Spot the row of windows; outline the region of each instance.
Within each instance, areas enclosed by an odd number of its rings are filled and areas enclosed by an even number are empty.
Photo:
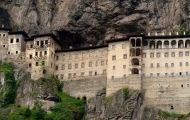
[[[44,52],[41,51],[39,52],[35,52],[35,56],[42,57],[43,55],[47,55],[47,51],[42,51]],[[32,54],[31,55],[30,53],[29,58],[32,59]]]
[[[15,54],[18,54],[20,52],[16,51],[15,50]],[[11,54],[10,50],[9,52],[8,50],[7,54]]]
[[[45,61],[41,61],[43,62],[36,62],[35,65],[36,66],[42,65],[43,67],[45,65]],[[32,63],[29,63],[29,67],[31,68],[32,67]]]
[[[125,49],[126,48],[126,44],[124,42],[121,47],[123,48],[121,49]],[[116,46],[117,45],[111,45],[111,49],[114,50],[115,50]]]
[[[76,55],[70,54],[69,54],[68,58],[71,59],[76,58],[74,59],[78,59],[79,55],[80,54],[74,54]],[[102,51],[101,55],[103,56],[106,55],[106,51]],[[93,55],[93,52],[90,52],[89,55],[89,57],[92,57]],[[61,59],[65,60],[66,59],[66,55],[63,55],[63,58]],[[85,53],[82,53],[82,58],[86,57],[85,56]],[[96,52],[95,54],[94,52],[94,56],[98,56],[98,52]],[[56,56],[56,60],[59,60],[59,56]]]
[[[150,66],[151,68],[156,67],[160,67],[160,63],[156,63],[155,67],[153,63],[151,63]],[[185,62],[185,66],[189,66],[189,62]],[[165,63],[165,67],[169,67],[169,63]],[[183,63],[181,62],[179,62],[179,66],[183,66]],[[174,63],[171,63],[170,67],[174,67]],[[145,64],[142,64],[142,67],[145,67]]]
[[[114,79],[116,77],[112,76],[111,75],[111,79]],[[126,78],[126,74],[125,75],[124,73],[123,78]]]
[[[115,70],[116,70],[116,66],[113,66],[112,69]],[[126,69],[126,65],[123,65],[123,69]]]
[[[127,54],[123,54],[123,59],[127,59]],[[112,60],[116,60],[116,55],[113,55],[112,58]]]
[[[79,66],[79,65],[77,62],[75,65],[74,63],[74,67],[76,70]],[[93,62],[89,62],[88,67],[93,67]],[[81,68],[85,68],[85,63],[81,63]],[[72,69],[72,64],[68,64],[68,69]],[[104,66],[105,65],[105,61],[101,61],[101,66]],[[61,70],[65,70],[65,65],[60,66],[61,68]],[[98,61],[96,61],[95,64],[95,66],[98,66]],[[55,66],[57,67],[54,69],[59,70],[59,66]],[[107,62],[106,60],[106,64],[107,66]]]
[[[0,34],[0,37],[6,37],[6,34]]]
[[[85,72],[81,72],[81,74],[74,73],[70,73],[68,74],[68,78],[73,78],[80,77],[84,77],[85,76]],[[97,73],[98,72],[89,71],[88,75],[91,76],[95,75],[96,77]],[[64,79],[64,74],[60,74],[62,75],[56,75],[56,78]],[[106,73],[107,75],[106,70],[103,70],[102,74],[106,75]],[[77,75],[78,75],[78,76],[77,77]]]
[[[157,52],[156,55],[154,53],[150,53],[150,58],[152,58],[157,57],[157,58],[161,57],[161,53],[159,52]],[[180,52],[178,54],[179,57],[183,57],[185,53],[185,57],[186,56],[189,56],[189,51],[185,51],[185,52],[186,53]],[[164,57],[169,57],[169,52],[165,52],[164,55]],[[175,57],[176,55],[176,53],[175,52],[171,52],[171,57]],[[146,58],[146,53],[143,53],[143,58]]]
[[[160,73],[155,73],[157,74],[150,73],[150,77],[157,76],[155,77],[160,77],[162,74]],[[174,76],[175,74],[174,72],[170,73],[169,75],[169,73],[165,73],[163,74],[165,77],[170,76]],[[189,75],[189,72],[184,72],[186,73],[179,72],[178,75],[181,75],[179,76],[184,75]],[[145,74],[142,74],[142,76],[145,76]],[[176,72],[176,76],[177,74]]]
[[[10,40],[10,43],[14,43],[14,40],[12,37]],[[18,39],[17,37],[15,42],[18,43],[19,41],[19,37]]]

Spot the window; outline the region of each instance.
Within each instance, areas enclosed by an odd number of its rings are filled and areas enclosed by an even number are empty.
[[[39,46],[39,42],[38,40],[36,44]]]
[[[58,75],[56,75],[56,78],[58,78]]]
[[[146,58],[146,53],[143,53],[143,58]]]
[[[103,50],[102,53],[103,56],[105,54]]]
[[[172,52],[171,55],[171,57],[175,57],[175,52]]]
[[[104,64],[104,61],[101,61],[101,66],[105,65]]]
[[[113,45],[111,46],[112,50],[115,50],[115,45]]]
[[[89,54],[90,58],[92,56],[92,52],[90,52]]]
[[[112,60],[116,60],[116,55],[113,55],[112,58]]]
[[[188,75],[188,72],[186,72],[186,75]]]
[[[115,70],[115,66],[113,66],[113,70]]]
[[[3,48],[7,47],[5,46],[7,45],[3,45]]]
[[[185,56],[189,56],[189,51],[186,51],[185,54]]]
[[[58,70],[58,66],[56,66],[56,70]]]
[[[19,38],[17,38],[16,41],[17,44],[19,42]]]
[[[106,70],[103,70],[103,74],[106,74]]]
[[[83,59],[85,57],[85,53],[83,53],[82,56]]]
[[[48,44],[48,40],[45,40],[45,44],[47,45]]]
[[[150,67],[153,68],[153,63],[151,63]]]
[[[182,66],[182,62],[180,62],[179,66]]]
[[[123,65],[123,69],[126,69],[126,65]]]
[[[62,65],[61,69],[64,70],[65,70],[65,65]]]
[[[56,56],[56,60],[59,60],[59,56]]]
[[[72,59],[72,54],[70,54],[69,57],[69,59]]]
[[[47,51],[44,51],[44,55],[47,55]]]
[[[30,69],[32,66],[32,64],[30,62],[29,65]]]
[[[72,76],[72,74],[70,72],[68,75],[68,78],[71,78]]]
[[[153,73],[150,73],[150,77],[154,76],[153,75]]]
[[[183,52],[179,52],[179,57],[183,57]]]
[[[42,61],[42,65],[45,65],[45,61]]]
[[[165,73],[166,78],[168,75],[168,73]]]
[[[33,45],[31,43],[30,48],[33,48]]]
[[[189,66],[189,64],[190,63],[186,62],[186,66]]]
[[[82,71],[81,76],[84,77],[84,72],[83,73]]]
[[[18,51],[16,51],[16,54],[18,54]]]
[[[92,67],[92,62],[89,62],[89,67]]]
[[[182,72],[179,72],[179,75],[182,75]]]
[[[12,40],[11,38],[10,43],[13,43],[13,39]]]
[[[160,75],[160,73],[157,73],[157,77],[161,76]]]
[[[168,63],[165,63],[165,67],[168,67]]]
[[[171,76],[174,76],[174,73],[172,71]]]
[[[114,79],[114,76],[112,76],[112,79]]]
[[[76,73],[73,73],[73,78],[76,78]]]
[[[70,63],[68,66],[68,69],[72,69],[72,65]]]
[[[126,48],[126,44],[122,44],[122,49],[125,49]]]
[[[76,70],[78,68],[78,64],[76,62],[75,67]]]
[[[125,75],[124,73],[123,78],[126,78],[126,74]]]
[[[89,71],[89,76],[92,76],[92,71]]]
[[[174,63],[171,63],[171,67],[174,67]]]
[[[35,56],[38,56],[38,52],[37,53],[36,51]]]
[[[37,61],[36,64],[37,67],[39,65]]]
[[[77,55],[76,53],[75,58],[78,59],[78,54]]]
[[[160,53],[157,53],[157,58],[160,58]]]
[[[127,54],[124,54],[123,57],[123,59],[127,59]]]
[[[46,74],[46,70],[44,68],[43,70],[43,74]]]
[[[168,53],[169,52],[165,53],[165,57],[168,57]]]
[[[150,53],[150,58],[153,58],[154,57],[154,53]]]
[[[85,64],[83,62],[81,65],[81,68],[84,68],[85,66]]]
[[[8,53],[9,54],[11,54],[10,50]]]
[[[183,84],[181,86],[183,89]]]
[[[64,56],[63,54],[63,60],[67,59],[66,58],[65,54]]]
[[[5,34],[3,34],[3,37],[5,37]]]
[[[61,74],[61,79],[65,78],[64,77],[64,74]]]
[[[160,67],[160,63],[157,63],[157,67],[159,68]]]

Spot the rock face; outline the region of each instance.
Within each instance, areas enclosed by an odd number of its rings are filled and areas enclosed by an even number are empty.
[[[0,14],[0,21],[8,26],[11,25],[15,29],[25,30],[31,34],[40,33],[44,33],[56,31],[60,31],[64,30],[63,34],[65,34],[65,30],[70,32],[68,34],[72,33],[81,35],[81,40],[85,39],[89,42],[94,43],[101,39],[106,39],[122,37],[126,36],[127,33],[136,33],[152,31],[152,32],[156,31],[159,32],[163,31],[167,32],[175,30],[178,31],[184,26],[188,31],[189,29],[190,0],[0,0]]]
[[[117,93],[110,97],[104,97],[106,96],[105,89],[101,90],[103,91],[99,91],[96,97],[96,98],[89,100],[87,105],[88,107],[86,119],[91,120],[130,120],[136,120],[137,117],[139,113],[138,112],[140,108],[143,101],[143,95],[136,91],[130,91],[127,100],[124,96],[124,94],[123,90],[119,90]],[[139,120],[138,118],[137,120]]]

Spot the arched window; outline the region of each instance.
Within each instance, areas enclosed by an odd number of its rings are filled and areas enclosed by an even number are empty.
[[[140,56],[141,53],[140,48],[137,48],[136,51],[136,56]]]
[[[135,47],[135,39],[131,39],[131,46],[134,47]]]
[[[155,47],[155,42],[154,41],[150,41],[150,46],[149,47],[150,49],[154,49]]]
[[[134,47],[133,49],[132,47],[130,50],[130,55],[131,57],[136,56],[135,51]]]
[[[186,48],[190,48],[190,40],[186,40],[185,42],[185,46]]]
[[[136,41],[136,47],[140,47],[141,45],[141,39],[138,38]]]
[[[158,41],[157,43],[157,47],[158,49],[162,48],[162,41]]]
[[[139,74],[139,70],[137,68],[133,68],[131,72],[133,73],[131,74]]]
[[[143,41],[143,48],[148,49],[148,42],[147,41]]]
[[[169,41],[164,41],[164,48],[169,48]]]
[[[179,40],[178,43],[178,48],[183,48],[184,47],[183,40]]]
[[[176,48],[176,41],[174,40],[172,40],[171,43],[172,48]]]
[[[139,60],[137,58],[133,58],[135,59],[132,59],[132,65],[139,65]]]

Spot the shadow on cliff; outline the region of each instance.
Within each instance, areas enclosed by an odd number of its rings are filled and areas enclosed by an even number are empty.
[[[8,12],[9,11],[0,7],[0,27],[3,23],[5,25],[3,26],[10,27],[10,16]]]

